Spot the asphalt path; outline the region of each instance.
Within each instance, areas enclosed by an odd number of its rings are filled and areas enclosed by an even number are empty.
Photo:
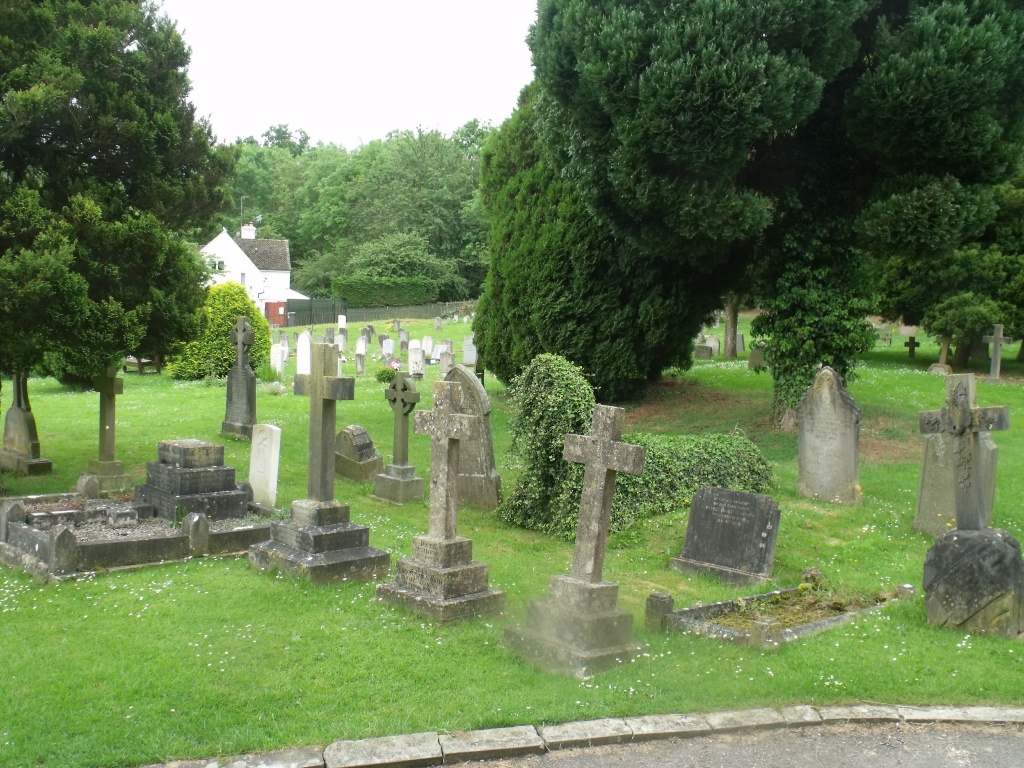
[[[693,738],[555,751],[543,755],[473,763],[474,768],[791,768],[885,768],[892,766],[909,768],[1024,768],[1024,724],[986,725],[885,723],[823,726],[716,735]]]

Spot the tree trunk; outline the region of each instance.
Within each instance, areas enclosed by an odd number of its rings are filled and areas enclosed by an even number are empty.
[[[955,352],[951,361],[949,361],[951,366],[955,369],[962,370],[967,368],[969,364],[972,343],[969,341],[956,346]]]
[[[736,340],[738,324],[738,315],[740,303],[740,296],[737,294],[728,294],[726,297],[725,308],[725,331],[724,358],[731,359],[737,358]]]

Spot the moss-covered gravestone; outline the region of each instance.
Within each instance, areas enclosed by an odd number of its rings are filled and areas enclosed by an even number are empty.
[[[644,648],[632,639],[632,615],[617,608],[618,585],[604,581],[602,577],[610,520],[611,504],[617,471],[640,474],[647,456],[645,448],[621,443],[624,409],[597,404],[590,436],[567,434],[563,454],[564,459],[586,465],[571,575],[551,576],[548,599],[531,603],[526,626],[507,628],[502,639],[504,644],[543,667],[555,671],[584,676],[632,659]]]
[[[859,504],[862,495],[859,479],[859,445],[860,411],[847,391],[838,374],[828,366],[823,366],[797,406],[799,473],[797,489],[801,495],[826,501],[847,504]]]
[[[954,474],[953,495],[957,529],[940,535],[926,555],[923,582],[928,623],[955,628],[959,631],[984,632],[1016,638],[1024,636],[1024,561],[1018,541],[1005,530],[986,528],[984,490],[978,466],[981,433],[1009,429],[1009,415],[1007,406],[977,408],[973,374],[948,375],[946,405],[938,411],[920,412],[920,429],[923,434],[947,434],[950,439]]]
[[[416,413],[415,429],[418,434],[426,434],[432,437],[430,509],[427,535],[413,538],[412,556],[396,563],[396,581],[377,586],[377,597],[383,600],[403,604],[408,608],[440,621],[453,621],[484,614],[501,613],[505,604],[505,592],[488,587],[488,565],[472,560],[472,540],[457,535],[457,511],[461,447],[482,429],[482,417],[461,412],[462,388],[458,383],[438,382],[435,386],[434,407],[432,411]]]

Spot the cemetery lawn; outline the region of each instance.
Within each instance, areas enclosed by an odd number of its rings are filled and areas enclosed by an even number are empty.
[[[506,526],[491,511],[460,509],[459,533],[474,540],[474,557],[490,566],[490,585],[508,592],[508,615],[443,626],[375,600],[372,582],[318,586],[251,570],[245,558],[210,557],[47,584],[0,565],[0,646],[6,649],[0,675],[0,766],[136,766],[160,761],[230,755],[399,733],[459,730],[655,713],[692,712],[801,703],[825,705],[853,702],[1019,705],[1024,684],[1024,643],[926,626],[921,594],[834,630],[768,650],[730,645],[702,637],[647,632],[643,620],[645,599],[653,590],[670,593],[678,608],[767,591],[761,586],[738,587],[665,568],[682,547],[688,510],[683,507],[612,537],[604,577],[620,585],[619,606],[634,613],[635,635],[650,647],[640,659],[584,681],[542,673],[499,645],[504,625],[522,621],[528,601],[546,596],[548,575],[569,572],[572,543]],[[745,359],[698,361],[693,370],[659,383],[628,408],[628,431],[686,433],[740,429],[761,448],[777,470],[773,494],[782,509],[772,588],[795,587],[805,566],[821,568],[831,590],[864,598],[908,582],[920,589],[923,561],[931,539],[912,530],[923,442],[918,435],[918,411],[941,407],[944,378],[924,373],[939,351],[929,342],[909,361],[899,336],[892,347],[872,351],[848,389],[862,411],[861,462],[862,506],[844,507],[797,497],[797,436],[768,428],[771,377],[748,372]],[[249,443],[217,434],[224,415],[224,383],[176,382],[165,376],[124,374],[125,392],[117,401],[117,455],[140,481],[160,439],[197,438],[222,442],[240,481],[247,476]],[[3,476],[11,495],[66,491],[97,452],[98,395],[63,390],[52,380],[31,380],[30,391],[44,456],[54,461],[55,473],[46,477]],[[1000,449],[994,520],[1019,539],[1024,538],[1024,429],[1024,370],[1014,345],[1004,351],[1003,382],[978,381],[978,404],[1010,406],[1011,430],[993,435]],[[372,486],[337,479],[336,498],[351,505],[352,521],[371,526],[371,545],[392,552],[392,561],[410,554],[412,536],[426,532],[427,503],[398,506],[372,498]],[[283,428],[279,507],[306,495],[308,400],[258,385],[257,419]],[[392,415],[368,362],[366,376],[357,377],[355,402],[338,404],[338,429],[354,422],[366,428],[387,462],[391,459]],[[508,405],[503,386],[488,376],[496,457],[506,488],[518,470],[508,451]],[[427,477],[429,438],[411,437],[410,460]],[[429,366],[420,407],[428,408],[437,369]],[[428,321],[406,322],[415,339],[433,331]],[[468,325],[445,328],[459,350]]]

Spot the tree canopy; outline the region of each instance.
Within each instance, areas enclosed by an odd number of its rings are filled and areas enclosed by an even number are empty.
[[[758,328],[771,339],[768,355],[776,381],[777,411],[794,403],[822,361],[852,373],[854,355],[870,340],[861,318],[876,296],[872,272],[895,284],[900,260],[920,259],[906,271],[928,281],[926,256],[937,243],[950,253],[967,237],[977,237],[994,213],[989,187],[1012,176],[1021,158],[1024,66],[1024,13],[1017,4],[996,0],[943,1],[869,0],[832,4],[813,0],[770,0],[754,4],[717,0],[666,3],[653,0],[542,0],[529,40],[541,93],[539,111],[545,146],[559,156],[565,176],[599,221],[637,248],[641,258],[658,263],[688,302],[704,303],[729,291],[752,264],[761,278],[761,295],[772,303]],[[871,258],[882,258],[882,268],[868,269]]]
[[[0,230],[0,325],[0,370],[25,374],[45,360],[49,371],[63,379],[88,379],[126,353],[164,351],[175,341],[196,332],[206,271],[195,249],[182,238],[211,231],[212,215],[224,199],[219,186],[230,169],[229,157],[212,149],[213,137],[187,100],[189,52],[173,24],[150,3],[126,0],[13,2],[0,5],[0,199],[4,208]],[[31,313],[23,310],[29,300],[40,302]]]

